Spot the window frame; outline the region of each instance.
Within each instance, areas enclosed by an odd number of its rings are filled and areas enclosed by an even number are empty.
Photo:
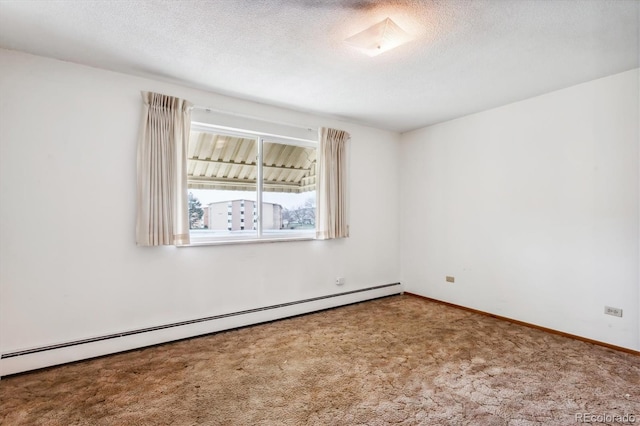
[[[317,157],[319,143],[318,139],[314,140],[249,130],[230,127],[200,122],[191,122],[190,132],[195,131],[213,133],[226,136],[246,138],[255,140],[257,145],[255,203],[255,213],[251,217],[257,219],[257,226],[253,235],[232,235],[213,237],[198,237],[190,228],[190,244],[183,247],[211,245],[254,243],[263,243],[293,241],[315,240],[317,225],[312,229],[303,231],[291,232],[281,236],[264,235],[262,227],[263,217],[262,209],[264,176],[263,143],[277,143],[315,149]]]

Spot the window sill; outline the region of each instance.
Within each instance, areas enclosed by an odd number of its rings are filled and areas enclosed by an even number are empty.
[[[305,235],[303,236],[294,236],[278,238],[258,238],[236,239],[224,239],[212,240],[192,241],[189,245],[177,246],[180,247],[193,247],[206,246],[229,245],[244,244],[267,243],[289,242],[296,241],[312,241],[317,239],[311,235]]]

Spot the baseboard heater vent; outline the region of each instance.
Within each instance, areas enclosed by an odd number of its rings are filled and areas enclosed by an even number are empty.
[[[11,352],[2,354],[0,359],[5,359],[47,351],[101,341],[150,332],[176,327],[237,316],[275,309],[327,299],[374,290],[396,286],[398,286],[398,294],[401,294],[400,283],[388,284],[317,297],[252,309],[201,318],[134,330],[91,338],[84,339],[30,349]]]

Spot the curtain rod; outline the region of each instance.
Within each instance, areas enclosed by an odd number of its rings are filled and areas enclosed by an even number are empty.
[[[312,131],[317,131],[317,128],[313,128],[308,126],[301,126],[301,125],[288,122],[272,120],[263,118],[256,116],[217,109],[209,107],[194,105],[192,109],[202,110],[206,112],[212,112],[249,119],[270,123],[275,124]]]

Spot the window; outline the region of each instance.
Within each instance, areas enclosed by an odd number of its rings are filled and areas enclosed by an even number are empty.
[[[249,131],[239,131],[198,123],[192,123],[188,149],[187,165],[189,200],[190,235],[192,243],[246,240],[310,239],[315,237],[316,169],[316,151],[317,143],[313,141],[258,133]]]

